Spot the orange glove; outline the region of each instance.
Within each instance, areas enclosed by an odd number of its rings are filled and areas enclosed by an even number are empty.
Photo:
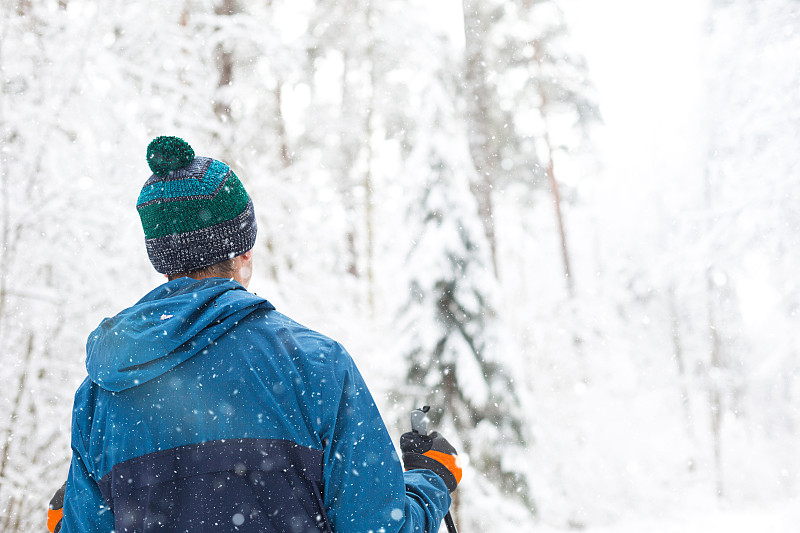
[[[443,437],[437,431],[426,435],[416,432],[407,432],[401,436],[400,444],[403,457],[403,462],[405,470],[422,469],[427,469],[431,470],[442,478],[451,493],[455,490],[462,477],[462,471],[455,448]]]
[[[63,515],[63,507],[66,481],[56,492],[50,501],[47,518],[47,525],[49,533],[56,533],[60,531],[61,527],[61,522]]]

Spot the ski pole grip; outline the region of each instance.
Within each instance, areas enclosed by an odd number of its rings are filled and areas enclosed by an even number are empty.
[[[427,427],[428,421],[427,414],[430,410],[430,406],[425,406],[413,410],[410,414],[411,428],[413,432],[423,435],[427,435]]]
[[[421,435],[428,435],[427,428],[428,421],[427,414],[430,410],[430,406],[424,406],[410,412],[410,418],[412,432]],[[455,477],[446,465],[442,465],[447,469],[443,471],[437,465],[438,458],[431,463],[424,465],[426,468],[430,467],[444,479],[448,478],[445,482],[451,492],[456,488],[461,476],[461,468],[456,465],[458,472],[458,477]],[[449,533],[458,533],[450,511],[448,510],[444,518],[445,524]],[[404,461],[408,467],[407,455],[404,450]],[[411,453],[408,458],[417,461],[413,456],[418,454]],[[428,459],[424,454],[417,458]],[[446,440],[444,442],[447,446],[452,448]],[[455,450],[452,449],[452,454],[455,455]],[[451,482],[448,477],[453,477]],[[437,439],[442,438],[437,435]]]

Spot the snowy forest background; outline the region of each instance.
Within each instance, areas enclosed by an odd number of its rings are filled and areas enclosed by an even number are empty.
[[[468,466],[453,509],[461,531],[795,531],[800,520],[800,282],[800,2],[793,0],[624,1],[620,0],[266,0],[98,1],[84,0],[5,0],[0,5],[0,532],[43,531],[47,501],[67,475],[71,397],[82,379],[84,339],[100,320],[129,305],[162,280],[148,263],[134,201],[148,174],[144,152],[151,137],[182,135],[198,153],[230,162],[254,198],[259,224],[253,291],[267,297],[282,312],[343,342],[359,364],[395,437],[407,428],[409,410],[426,402],[434,406],[433,422],[462,452]],[[663,55],[634,62],[629,55],[649,49],[643,16],[690,5],[698,23],[660,32]],[[616,92],[603,92],[592,66],[617,60]],[[601,55],[625,28],[644,39],[618,43],[619,59]],[[628,121],[614,123],[614,96]]]

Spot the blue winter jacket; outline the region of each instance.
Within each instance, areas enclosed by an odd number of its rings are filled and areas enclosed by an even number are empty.
[[[87,340],[87,378],[76,392],[72,425],[72,459],[66,490],[62,532],[322,532],[436,532],[451,500],[442,480],[427,469],[404,473],[383,421],[354,362],[341,345],[288,319],[270,304],[233,281],[215,278],[198,281],[183,277],[158,287],[129,309],[103,321]]]

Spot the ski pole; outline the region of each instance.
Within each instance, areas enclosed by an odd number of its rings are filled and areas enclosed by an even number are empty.
[[[412,432],[422,435],[428,435],[427,427],[428,419],[427,414],[430,409],[430,406],[424,406],[410,412],[410,418]],[[458,532],[449,509],[444,518],[447,529],[449,533],[458,533]]]

